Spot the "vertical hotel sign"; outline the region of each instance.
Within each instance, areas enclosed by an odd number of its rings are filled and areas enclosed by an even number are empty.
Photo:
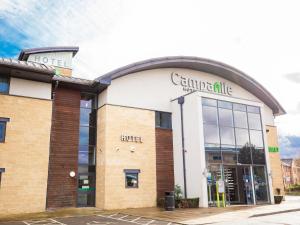
[[[171,80],[174,85],[178,85],[182,87],[184,91],[188,92],[199,91],[207,92],[225,95],[231,96],[232,94],[232,87],[224,82],[218,81],[213,82],[203,81],[199,79],[195,79],[189,78],[181,74],[175,73],[177,72],[172,72],[171,75]]]

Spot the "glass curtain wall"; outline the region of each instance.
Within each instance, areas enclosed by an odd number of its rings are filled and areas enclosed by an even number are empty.
[[[225,181],[226,199],[228,204],[234,203],[245,204],[253,204],[253,187],[257,202],[268,202],[268,186],[266,180],[265,158],[262,126],[261,119],[260,108],[258,107],[206,98],[202,98],[203,123],[206,161],[208,172],[208,191],[210,195],[208,197],[212,205],[215,205],[216,195],[214,192],[216,183],[220,179]],[[251,173],[253,167],[253,178]]]
[[[80,108],[80,118],[79,143],[78,166],[78,192],[77,205],[80,207],[95,206],[95,166],[96,162],[95,158],[96,138],[96,119],[97,105],[96,96],[92,94],[84,93],[81,95]]]

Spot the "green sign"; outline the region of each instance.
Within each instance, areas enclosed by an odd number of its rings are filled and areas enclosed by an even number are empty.
[[[279,152],[279,147],[277,147],[269,146],[268,148],[269,152],[273,152],[274,153]]]

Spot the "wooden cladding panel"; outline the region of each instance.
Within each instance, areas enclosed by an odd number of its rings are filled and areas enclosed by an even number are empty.
[[[70,171],[75,171],[77,175],[78,167],[78,154],[79,132],[80,110],[80,100],[81,96],[79,91],[59,87],[56,91],[53,110],[51,137],[48,178],[47,199],[47,208],[70,207],[76,207],[77,197],[77,178],[71,178],[69,175]]]
[[[174,189],[174,172],[173,149],[173,145],[172,130],[166,129],[156,128],[156,162],[157,184],[157,197],[160,198],[164,197],[166,191],[173,191]]]

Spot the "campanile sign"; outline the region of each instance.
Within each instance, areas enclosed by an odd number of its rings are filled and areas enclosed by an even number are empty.
[[[190,78],[184,75],[175,72],[171,72],[171,80],[174,85],[178,85],[182,87],[184,91],[188,92],[197,91],[209,92],[219,94],[231,96],[232,94],[232,87],[224,82],[218,81],[211,82],[200,80],[201,79]]]

